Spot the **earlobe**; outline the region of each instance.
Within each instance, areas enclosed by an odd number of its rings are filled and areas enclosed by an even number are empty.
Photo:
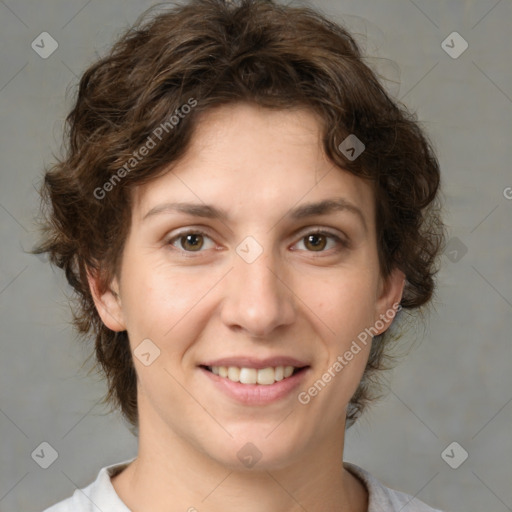
[[[103,322],[110,330],[119,332],[127,329],[124,322],[119,292],[119,288],[115,277],[106,290],[102,291],[98,275],[87,270],[87,277],[92,296],[97,310]]]
[[[382,280],[380,292],[377,302],[376,315],[375,322],[379,321],[379,326],[383,323],[385,324],[378,334],[381,334],[388,329],[397,313],[400,309],[399,305],[402,298],[406,277],[404,273],[397,268],[394,268],[388,277]]]

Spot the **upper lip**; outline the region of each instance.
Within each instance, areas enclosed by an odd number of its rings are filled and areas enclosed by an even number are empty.
[[[213,367],[214,366],[218,367],[223,366],[228,367],[232,366],[241,368],[243,367],[248,368],[261,369],[270,367],[287,366],[292,366],[298,368],[308,366],[306,363],[295,358],[286,356],[276,356],[262,359],[248,356],[234,356],[230,357],[226,357],[208,361],[200,365],[203,366]]]

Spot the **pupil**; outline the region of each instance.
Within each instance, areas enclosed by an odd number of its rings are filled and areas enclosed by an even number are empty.
[[[202,244],[200,242],[198,245],[198,239],[203,235],[190,234],[185,236],[186,241],[185,244],[188,245],[193,248],[201,248]]]
[[[309,235],[308,238],[308,243],[311,243],[313,247],[323,249],[325,246],[325,238],[321,235]],[[314,241],[316,238],[317,242],[315,243]],[[320,242],[317,240],[321,238]]]

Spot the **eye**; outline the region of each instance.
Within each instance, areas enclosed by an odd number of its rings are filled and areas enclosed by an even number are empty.
[[[315,252],[322,253],[334,248],[334,253],[344,248],[350,247],[348,241],[329,231],[319,229],[308,233],[302,237],[298,244],[303,243],[307,252]],[[210,249],[215,248],[215,243],[207,233],[199,229],[194,229],[179,233],[170,238],[166,241],[166,245],[171,245],[179,250],[189,253],[199,253],[203,249]],[[208,247],[208,240],[210,244]]]
[[[205,248],[205,239],[211,240],[211,246],[206,248],[206,249],[215,247],[215,245],[210,237],[204,232],[200,230],[191,230],[180,233],[171,238],[166,242],[168,245],[172,245],[187,252],[201,252],[201,249]]]
[[[338,246],[336,250],[341,250],[341,248],[348,248],[348,242],[335,234],[328,231],[322,230],[319,229],[311,232],[302,237],[299,243],[303,243],[308,252],[327,252],[323,249],[328,248],[327,249]],[[331,242],[331,247],[328,246],[329,239]]]

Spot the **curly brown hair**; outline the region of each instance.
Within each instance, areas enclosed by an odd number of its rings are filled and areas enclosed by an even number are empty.
[[[104,372],[109,386],[105,401],[120,409],[133,428],[138,426],[136,377],[127,332],[113,332],[103,324],[97,312],[86,277],[88,271],[100,276],[100,292],[107,290],[112,278],[118,275],[119,265],[131,220],[131,193],[135,187],[162,175],[169,164],[184,156],[202,111],[233,102],[251,102],[270,109],[311,108],[322,121],[324,151],[337,166],[372,181],[375,193],[377,238],[381,274],[386,278],[396,266],[407,276],[401,306],[418,312],[432,299],[438,257],[444,245],[445,235],[439,207],[440,172],[437,158],[416,117],[399,102],[391,99],[373,71],[365,64],[357,42],[347,30],[311,8],[278,5],[271,0],[192,0],[157,13],[150,9],[114,43],[108,54],[90,66],[81,77],[76,100],[65,122],[66,156],[46,170],[41,188],[42,239],[32,253],[48,252],[50,263],[62,268],[77,297],[72,319],[79,335],[88,340],[93,333],[98,368]],[[378,398],[380,370],[386,369],[387,348],[393,337],[388,330],[374,338],[364,375],[347,408],[347,428],[353,424],[370,402]],[[351,133],[365,143],[365,150],[356,160],[349,159],[338,146]],[[148,141],[157,132],[161,143],[149,146]],[[143,146],[147,148],[143,159],[136,157]],[[195,102],[187,111],[183,106]]]

